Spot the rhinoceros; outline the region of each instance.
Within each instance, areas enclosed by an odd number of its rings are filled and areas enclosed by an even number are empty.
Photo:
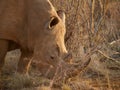
[[[38,65],[41,69],[42,67],[42,65],[47,65],[44,67],[50,66],[57,67],[59,62],[61,62],[61,65],[68,66],[74,66],[66,62],[62,59],[68,56],[69,56],[64,43],[64,38],[66,30],[65,27],[65,14],[60,10],[61,11],[56,11],[53,6],[49,0],[0,0],[0,70],[1,70],[4,64],[4,59],[8,51],[16,49],[20,49],[21,51],[21,55],[18,65],[17,71],[21,73],[27,73],[30,65],[32,61],[36,60],[36,65],[43,62],[43,64],[39,65]],[[39,58],[34,58],[35,56]],[[80,68],[77,70],[81,70]]]

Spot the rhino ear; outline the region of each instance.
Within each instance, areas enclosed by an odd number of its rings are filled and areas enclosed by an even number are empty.
[[[49,29],[51,29],[59,23],[59,21],[58,17],[53,16],[52,18],[51,16],[51,19],[49,23]]]
[[[65,18],[66,20],[65,12],[62,10],[58,10],[57,13],[59,17],[60,17],[64,24],[65,24]]]

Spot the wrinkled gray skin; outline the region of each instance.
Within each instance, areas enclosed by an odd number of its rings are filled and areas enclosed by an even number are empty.
[[[21,57],[18,63],[18,67],[17,71],[21,73],[27,73],[31,62],[35,62],[35,66],[40,67],[38,68],[42,71],[44,71],[44,68],[48,68],[47,69],[51,66],[56,68],[57,67],[59,62],[62,62],[62,65],[68,66],[67,65],[63,60],[63,58],[67,56],[68,53],[64,44],[64,36],[66,31],[65,26],[65,16],[63,12],[62,11],[58,11],[58,13],[57,13],[49,0],[0,0],[0,72],[4,64],[4,60],[5,56],[8,51],[13,50],[19,48],[21,51]]]

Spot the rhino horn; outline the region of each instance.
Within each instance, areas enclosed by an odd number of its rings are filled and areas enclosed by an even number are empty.
[[[66,73],[67,77],[68,78],[73,77],[77,75],[81,72],[87,68],[91,60],[91,58],[88,59],[88,60],[81,65],[82,64],[77,64],[73,65],[75,64],[71,65],[72,68],[68,69]]]
[[[79,63],[75,64],[77,63],[69,63],[62,60],[61,61],[63,62],[58,63],[60,64],[56,66],[58,66],[56,70],[56,75],[54,76],[56,79],[57,80],[65,79],[66,80],[72,77],[74,77],[80,74],[81,72],[81,71],[85,70],[85,67],[86,69],[89,64],[91,60],[91,58],[89,58],[89,59],[85,61],[82,65]]]

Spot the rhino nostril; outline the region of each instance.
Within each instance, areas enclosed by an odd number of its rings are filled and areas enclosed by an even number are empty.
[[[51,59],[54,59],[54,56],[50,56]]]

